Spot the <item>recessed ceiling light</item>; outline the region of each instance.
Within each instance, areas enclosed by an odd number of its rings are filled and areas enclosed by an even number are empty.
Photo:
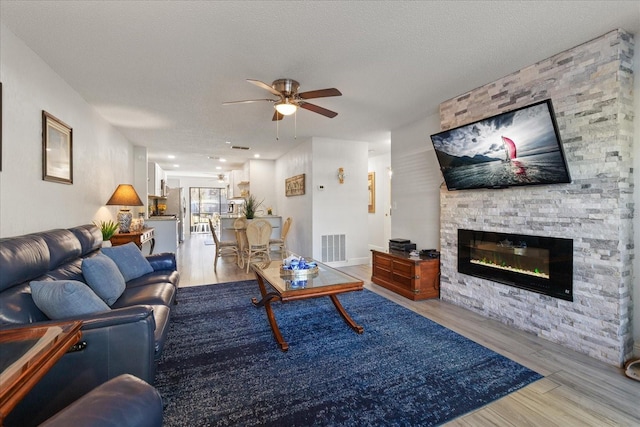
[[[175,164],[172,166],[178,168],[179,166],[179,164]]]
[[[224,158],[220,158],[219,161],[221,162],[225,162],[228,161]]]
[[[216,168],[216,170],[220,170],[223,168],[220,166],[216,166],[215,170]]]
[[[259,158],[260,156],[260,154],[256,153],[255,155],[254,153],[254,158]]]
[[[175,155],[168,155],[167,157],[170,159],[175,159]]]
[[[231,144],[231,142],[229,141],[225,141],[226,144]]]

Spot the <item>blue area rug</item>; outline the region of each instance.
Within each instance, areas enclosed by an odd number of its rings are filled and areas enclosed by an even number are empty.
[[[165,426],[227,426],[231,425],[292,426],[428,426],[442,424],[523,387],[542,376],[514,362],[368,290],[340,295],[339,299],[356,322],[364,327],[364,334],[358,335],[345,324],[328,297],[273,304],[275,315],[285,340],[289,342],[289,352],[281,352],[274,339],[263,308],[252,307],[250,298],[260,296],[256,281],[239,282],[179,289],[180,304],[176,306],[163,356],[157,371],[156,384],[165,402]]]

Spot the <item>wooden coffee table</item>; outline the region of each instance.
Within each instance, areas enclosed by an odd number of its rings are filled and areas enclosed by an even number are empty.
[[[271,305],[272,301],[280,301],[284,303],[290,301],[307,299],[328,296],[343,319],[356,333],[360,334],[364,331],[363,327],[355,323],[338,300],[337,295],[343,293],[362,290],[364,285],[362,281],[316,261],[319,271],[311,276],[282,277],[280,271],[282,260],[264,262],[252,263],[251,267],[255,273],[262,297],[260,301],[256,298],[252,298],[252,303],[257,307],[265,307],[268,320],[276,340],[282,351],[288,351],[288,344],[283,338],[276,321]],[[269,291],[266,289],[269,284]]]

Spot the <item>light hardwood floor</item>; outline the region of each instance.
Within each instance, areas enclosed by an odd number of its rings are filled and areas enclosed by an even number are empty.
[[[450,422],[449,426],[640,426],[640,382],[627,378],[621,370],[527,333],[516,330],[496,321],[482,317],[470,311],[439,300],[412,302],[370,282],[371,271],[368,265],[359,265],[340,269],[364,281],[367,288],[438,323],[543,375],[543,379],[471,413]],[[182,287],[255,279],[252,273],[246,273],[235,265],[232,258],[223,258],[218,261],[217,275],[213,270],[214,246],[204,243],[212,240],[210,235],[196,234],[187,237],[178,250],[177,255]]]

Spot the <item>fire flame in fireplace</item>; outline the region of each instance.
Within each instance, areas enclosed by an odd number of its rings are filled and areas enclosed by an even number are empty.
[[[521,269],[507,265],[500,265],[486,259],[481,260],[475,259],[471,259],[470,262],[474,264],[477,264],[499,269],[520,273],[542,278],[549,279],[550,277],[549,275],[536,269],[534,271]]]

